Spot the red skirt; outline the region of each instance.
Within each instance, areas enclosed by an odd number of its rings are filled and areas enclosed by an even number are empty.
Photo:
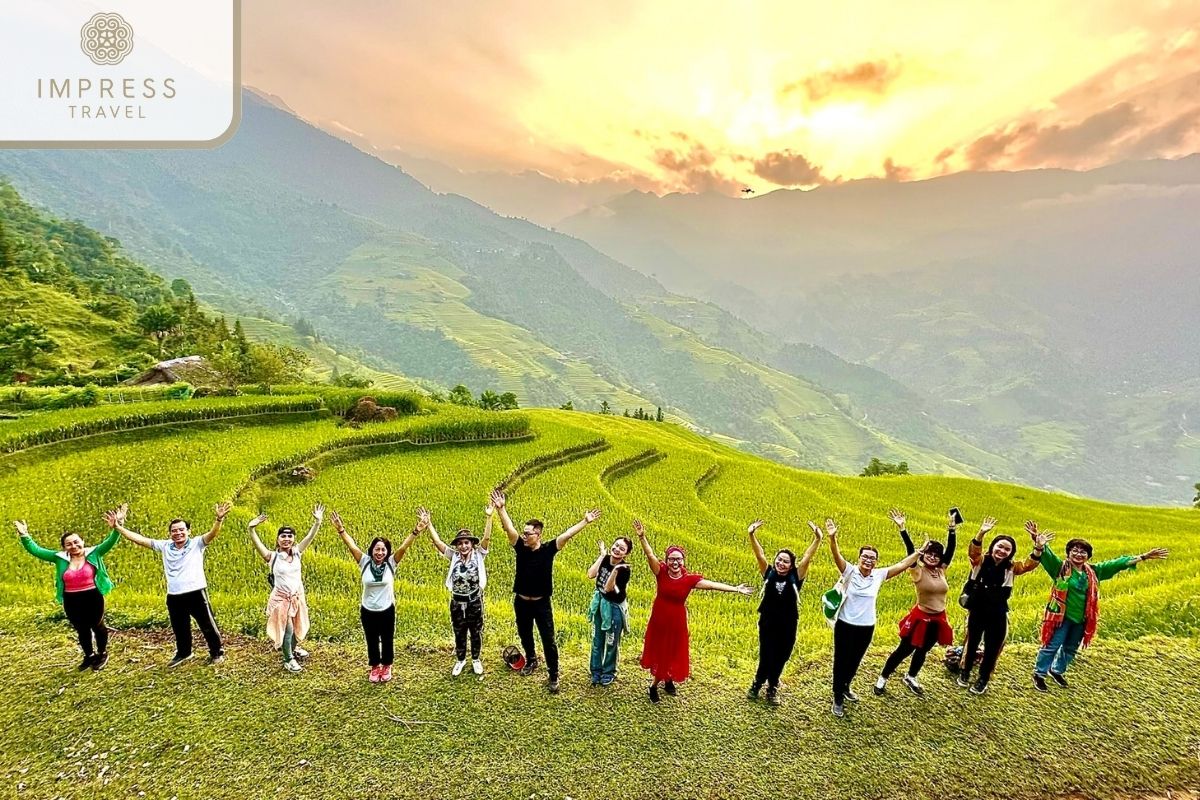
[[[899,637],[919,645],[927,641],[926,626],[933,625],[938,627],[936,643],[941,646],[950,646],[953,642],[953,630],[948,621],[946,611],[933,614],[924,611],[918,606],[914,606],[906,617],[902,618],[899,624]]]

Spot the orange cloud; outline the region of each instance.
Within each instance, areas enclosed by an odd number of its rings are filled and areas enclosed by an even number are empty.
[[[800,92],[812,103],[819,103],[832,96],[850,95],[866,95],[883,96],[901,75],[901,66],[898,60],[879,60],[860,62],[847,67],[828,69],[784,85],[779,91],[783,97]]]

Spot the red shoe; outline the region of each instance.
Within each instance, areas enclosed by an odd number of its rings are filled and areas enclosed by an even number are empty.
[[[391,665],[385,665],[380,668],[379,682],[389,682],[392,678],[392,670]]]
[[[381,678],[381,668],[378,666],[372,666],[369,675],[369,681],[372,683],[376,683],[380,682]]]

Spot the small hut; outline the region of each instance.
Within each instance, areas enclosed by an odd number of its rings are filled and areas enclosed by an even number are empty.
[[[220,373],[215,370],[199,355],[192,355],[160,362],[141,374],[124,382],[127,386],[141,386],[164,385],[179,383],[188,383],[194,387],[207,386],[219,386],[225,383]]]

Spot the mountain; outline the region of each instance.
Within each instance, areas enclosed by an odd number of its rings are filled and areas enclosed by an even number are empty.
[[[517,219],[502,217],[461,196],[436,194],[405,173],[305,123],[276,102],[246,93],[242,126],[231,142],[215,151],[0,151],[0,169],[26,196],[60,214],[73,216],[120,240],[130,253],[161,272],[186,278],[204,302],[232,313],[262,309],[274,316],[304,317],[338,350],[355,352],[371,367],[424,382],[513,391],[524,405],[557,405],[566,401],[594,410],[603,400],[618,410],[660,407],[698,428],[802,466],[855,472],[872,457],[907,461],[918,471],[1017,477],[1009,464],[920,413],[921,398],[875,370],[851,365],[812,345],[779,342],[721,309],[667,292],[660,284],[574,239]]]
[[[711,195],[651,195],[633,192],[563,221],[557,226],[677,290],[709,299],[784,341],[815,342],[851,362],[876,367],[923,397],[939,420],[1015,464],[1029,481],[1125,500],[1182,503],[1200,468],[1200,458],[1182,422],[1200,414],[1200,397],[1190,380],[1200,372],[1200,259],[1200,154],[1188,158],[1124,163],[1086,172],[1044,170],[1010,173],[966,173],[917,182],[858,181],[806,191],[780,191],[747,200]]]

